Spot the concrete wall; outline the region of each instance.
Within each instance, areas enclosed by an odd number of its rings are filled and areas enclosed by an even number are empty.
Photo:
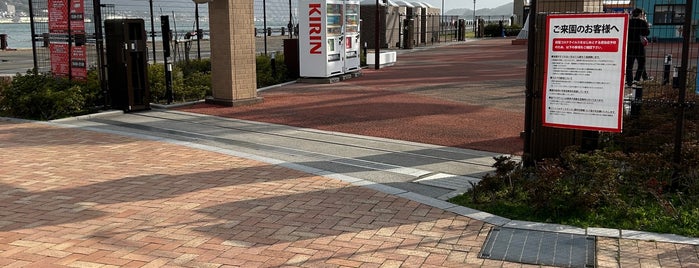
[[[396,45],[399,41],[400,27],[399,21],[401,12],[405,13],[405,8],[389,5],[382,5],[379,7],[380,17],[380,21],[378,22],[380,25],[380,31],[379,36],[380,48],[396,49]],[[376,6],[362,3],[360,10],[360,15],[362,22],[360,37],[362,42],[366,42],[368,49],[375,49],[375,26],[377,22],[376,15]]]

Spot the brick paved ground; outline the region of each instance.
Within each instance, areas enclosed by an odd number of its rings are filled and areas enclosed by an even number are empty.
[[[0,147],[3,153],[0,159],[0,266],[13,267],[282,267],[528,267],[522,264],[479,259],[477,255],[492,225],[404,199],[330,179],[256,161],[160,142],[139,140],[115,135],[48,126],[44,124],[0,122]],[[608,238],[599,238],[598,243],[598,267],[699,267],[698,246]]]
[[[524,265],[475,258],[491,227],[485,223],[386,194],[321,177],[259,162],[170,144],[77,130],[51,127],[44,124],[4,122],[0,121],[0,267],[45,267],[58,266],[81,267],[198,267],[253,266],[358,267],[478,267],[520,267]],[[598,267],[699,267],[698,246],[609,238],[598,238]],[[458,102],[493,103],[486,106],[502,109],[509,107],[494,100],[515,98],[516,89],[488,100],[489,93],[462,95]],[[460,88],[440,85],[440,90],[420,90],[420,95],[446,99],[445,94],[472,92]],[[517,78],[491,72],[508,81]],[[380,87],[385,88],[398,83],[393,79]],[[516,137],[520,128],[508,135]]]
[[[0,146],[3,152],[0,169],[0,267],[63,265],[73,267],[145,267],[178,266],[214,267],[232,266],[375,267],[451,267],[476,265],[501,266],[502,262],[477,259],[477,254],[491,226],[484,223],[415,202],[329,179],[259,162],[170,144],[78,130],[52,127],[41,124],[2,122],[0,126]]]

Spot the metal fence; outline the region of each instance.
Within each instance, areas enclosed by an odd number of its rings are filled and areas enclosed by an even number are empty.
[[[85,38],[86,64],[88,69],[98,68],[100,59],[98,46],[103,37],[101,36],[102,32],[102,22],[109,19],[130,19],[137,18],[144,19],[149,39],[148,47],[152,53],[148,54],[150,62],[162,61],[162,47],[157,47],[162,38],[162,31],[160,25],[160,16],[168,16],[172,31],[174,56],[175,60],[200,56],[197,50],[201,44],[197,43],[198,39],[197,29],[202,29],[204,39],[208,33],[208,5],[198,5],[193,2],[155,0],[149,1],[122,1],[118,4],[107,0],[95,0],[93,1],[75,1],[82,4]],[[75,29],[68,29],[66,33],[57,34],[49,28],[49,6],[57,1],[45,0],[30,0],[32,24],[31,22],[34,57],[34,67],[38,72],[45,73],[54,71],[51,66],[50,48],[53,44],[66,43],[70,46],[75,45],[75,38],[79,38]],[[72,11],[66,10],[67,14]]]
[[[423,15],[419,14],[413,15],[400,14],[397,18],[397,39],[395,43],[395,48],[409,49],[414,47],[427,46],[442,42],[454,41],[458,40],[459,19],[458,16],[444,16],[432,14],[427,14]]]
[[[533,0],[525,7],[533,16],[528,24],[529,44],[526,89],[527,103],[525,123],[525,156],[535,159],[557,156],[564,146],[577,145],[590,149],[598,148],[599,144],[610,141],[622,142],[628,152],[666,151],[672,153],[674,162],[680,164],[687,157],[684,153],[688,146],[695,146],[699,135],[699,118],[695,105],[699,95],[697,72],[699,61],[697,30],[697,6],[694,0],[670,4],[666,1],[653,0],[619,1]],[[636,7],[642,9],[649,26],[648,44],[644,47],[645,54],[640,57],[645,63],[645,71],[636,77],[639,62],[627,60],[634,54],[630,45],[623,60],[627,67],[632,66],[631,79],[635,80],[628,86],[621,85],[617,88],[623,88],[623,121],[621,133],[610,133],[593,129],[566,129],[543,126],[543,98],[545,87],[544,81],[550,77],[551,73],[543,73],[547,58],[541,55],[549,55],[546,47],[547,37],[547,18],[556,14],[605,14],[616,13],[631,14]],[[611,74],[613,80],[625,82],[626,69],[617,74]],[[604,77],[586,77],[588,83],[596,83]],[[587,67],[577,66],[570,72],[579,74]],[[563,92],[578,92],[580,88],[564,88]]]
[[[75,39],[82,32],[81,29],[84,28],[84,36],[86,40],[84,42],[88,68],[97,66],[96,55],[94,32],[94,13],[93,2],[84,2],[84,26],[79,29],[72,29],[73,23],[68,23],[67,31],[63,34],[56,33],[49,30],[49,0],[30,0],[31,25],[34,59],[34,69],[41,73],[51,72],[51,60],[49,48],[53,44],[59,43],[71,46],[75,45]],[[66,10],[66,17],[71,15]],[[69,70],[74,66],[68,65]]]

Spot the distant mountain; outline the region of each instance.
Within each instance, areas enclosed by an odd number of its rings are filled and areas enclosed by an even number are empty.
[[[514,3],[510,3],[494,8],[485,8],[476,10],[476,16],[505,16],[510,17],[513,13]],[[473,19],[473,9],[463,8],[455,9],[446,11],[444,15],[455,15],[465,19]]]

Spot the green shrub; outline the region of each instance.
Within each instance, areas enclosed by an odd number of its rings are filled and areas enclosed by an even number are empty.
[[[175,91],[178,100],[184,101],[191,100],[199,100],[203,99],[207,96],[211,96],[211,77],[210,73],[198,72],[193,72],[183,77],[183,83],[181,90]]]
[[[90,70],[87,81],[72,81],[62,78],[55,78],[48,74],[35,74],[17,75],[10,83],[5,80],[0,81],[0,115],[31,119],[48,120],[96,111],[99,106],[104,105],[105,97],[101,89],[98,74],[95,70]],[[173,65],[172,76],[173,102],[182,102],[200,100],[211,94],[211,63],[209,59],[179,62]],[[269,56],[262,55],[257,57],[258,87],[262,87],[281,83],[289,80],[283,56],[280,52],[275,58],[275,71],[273,76]],[[163,103],[167,102],[164,64],[151,64],[148,68],[148,80],[151,98],[150,102]]]
[[[276,53],[275,58],[274,64],[275,70],[273,71],[272,65],[271,56],[262,54],[257,56],[256,61],[257,84],[257,88],[261,88],[273,85],[282,83],[290,80],[288,77],[286,64],[285,66],[284,61],[284,57],[282,53]]]
[[[0,78],[0,103],[2,103],[2,101],[4,94],[3,92],[8,88],[9,88],[11,84],[11,80],[7,79],[4,79]],[[0,106],[0,115],[4,114],[3,113],[2,106]]]
[[[158,103],[162,100],[166,100],[166,91],[165,74],[165,70],[163,64],[150,64],[148,67],[148,80],[151,99],[151,102]]]
[[[538,213],[547,213],[550,218],[556,219],[588,214],[603,206],[617,206],[623,203],[619,198],[620,172],[623,162],[617,161],[616,156],[600,151],[588,154],[569,149],[564,152],[559,159],[549,159],[538,164],[526,190],[528,199]]]
[[[501,37],[502,35],[501,29],[499,23],[491,23],[486,25],[485,26],[484,31],[484,35],[490,37]],[[521,30],[522,28],[521,26],[517,25],[512,25],[510,26],[503,26],[504,30],[506,36],[517,36]]]
[[[453,198],[452,202],[515,219],[578,225],[583,227],[597,226],[699,236],[699,169],[696,165],[699,154],[699,143],[685,145],[683,154],[688,160],[686,167],[676,169],[667,150],[659,152],[629,153],[600,150],[584,153],[571,147],[563,152],[559,158],[542,160],[533,167],[524,167],[521,163],[506,157],[496,157],[495,172],[487,175],[468,192],[461,196]],[[680,188],[672,187],[673,181],[679,181]]]
[[[173,97],[173,102],[183,102],[200,100],[211,92],[211,82],[210,73],[205,73],[197,71],[197,67],[189,67],[188,65],[179,63],[174,65],[171,73]],[[165,75],[164,64],[151,64],[148,68],[148,77],[151,96],[151,102],[158,103],[167,103]],[[188,72],[186,77],[183,68]]]
[[[65,78],[58,78],[48,74],[36,74],[28,73],[25,75],[19,75],[15,76],[9,86],[4,86],[0,103],[0,110],[5,115],[20,118],[42,120],[49,120],[86,113],[94,110],[96,95],[99,90],[98,83],[95,89],[95,82],[82,82],[70,81]]]
[[[207,59],[196,60],[183,61],[177,62],[176,66],[182,70],[184,77],[188,77],[193,74],[198,73],[211,73],[211,60]]]

